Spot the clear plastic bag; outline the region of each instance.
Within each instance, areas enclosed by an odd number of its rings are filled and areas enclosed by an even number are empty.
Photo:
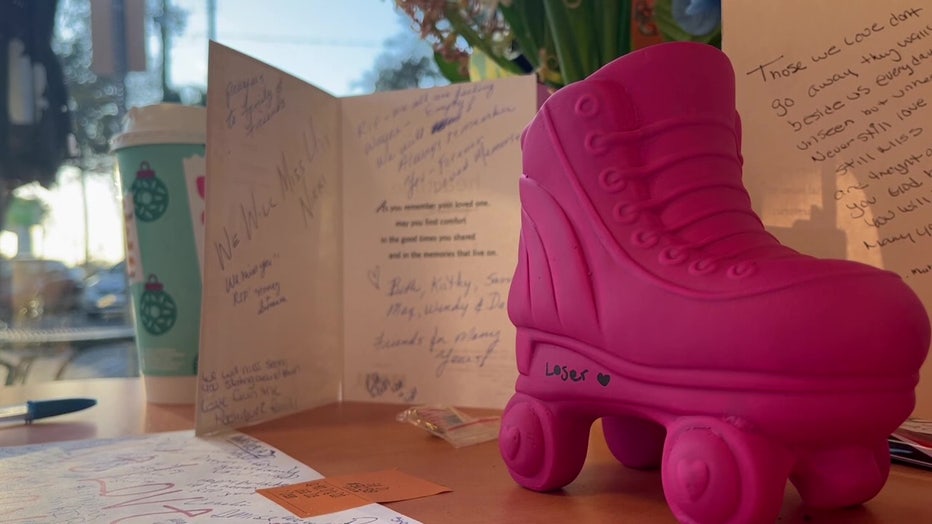
[[[442,438],[457,448],[476,444],[496,439],[498,435],[501,416],[475,418],[452,407],[439,405],[423,405],[409,408],[398,414],[396,418],[399,422],[407,422],[423,429],[438,437]]]

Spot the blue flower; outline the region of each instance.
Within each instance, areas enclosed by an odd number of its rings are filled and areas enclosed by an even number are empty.
[[[721,0],[672,0],[672,7],[673,17],[676,22],[685,32],[696,36],[708,34],[717,28],[721,21]]]

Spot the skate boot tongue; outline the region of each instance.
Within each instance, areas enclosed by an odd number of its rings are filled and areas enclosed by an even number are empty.
[[[689,259],[701,258],[707,260],[739,257],[753,253],[755,257],[781,255],[790,252],[767,233],[753,210],[741,180],[740,131],[734,93],[734,75],[730,62],[719,50],[704,44],[677,43],[653,46],[618,59],[589,77],[606,89],[612,89],[630,110],[620,110],[635,121],[617,121],[619,133],[607,134],[602,146],[608,148],[618,146],[626,150],[625,158],[633,164],[628,169],[641,181],[640,194],[645,198],[638,205],[658,233],[668,236],[673,244],[693,252]]]
[[[717,49],[709,45],[689,43],[671,43],[651,46],[630,54],[605,66],[591,75],[588,79],[618,84],[633,101],[640,121],[644,124],[695,114],[711,114],[730,119],[735,112],[734,75],[732,67],[726,56]]]

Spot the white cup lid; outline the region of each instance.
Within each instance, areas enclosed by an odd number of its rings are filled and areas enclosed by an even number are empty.
[[[206,107],[166,103],[147,106],[131,108],[124,118],[123,132],[111,139],[111,149],[115,150],[126,147],[155,144],[206,144]]]

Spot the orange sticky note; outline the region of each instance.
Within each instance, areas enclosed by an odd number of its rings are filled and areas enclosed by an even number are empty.
[[[257,489],[257,492],[289,510],[300,518],[306,518],[363,506],[372,502],[338,486],[332,485],[324,479],[314,481],[272,488]]]
[[[386,503],[428,496],[451,491],[451,489],[407,474],[397,470],[378,471],[333,477],[302,483],[272,488],[258,489],[257,492],[284,507],[300,518],[306,518],[363,506],[372,503]]]
[[[355,474],[336,477],[330,477],[326,479],[329,483],[354,493],[373,502],[385,503],[424,497],[446,492],[453,491],[450,488],[412,476],[401,471],[395,469]]]

